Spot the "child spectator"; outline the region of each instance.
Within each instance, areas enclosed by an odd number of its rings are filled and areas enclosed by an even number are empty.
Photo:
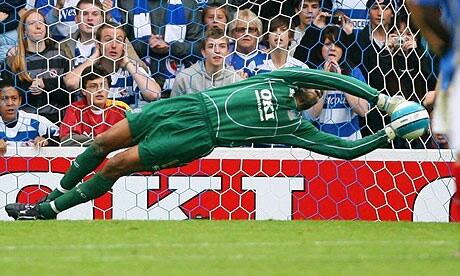
[[[259,47],[259,41],[260,37],[263,33],[261,20],[253,12],[247,9],[235,13],[235,18],[230,24],[230,33],[234,41],[233,50],[231,47],[230,50],[231,54],[227,57],[226,62],[236,70],[244,69],[242,70],[249,76],[255,75],[255,68],[262,64],[264,60],[268,58],[268,55],[262,51],[265,47]]]
[[[308,68],[304,63],[296,59],[288,54],[288,50],[289,46],[293,39],[293,32],[290,28],[290,19],[284,16],[280,16],[274,18],[270,20],[269,27],[269,32],[267,36],[267,40],[269,45],[269,58],[263,61],[263,64],[259,66],[256,70],[257,73],[261,73],[268,72],[278,69],[286,67],[294,67],[296,66],[301,67]]]
[[[66,75],[65,80],[67,86],[69,90],[73,90],[80,89],[80,79],[84,70],[96,63],[111,74],[111,85],[108,98],[115,100],[119,100],[124,102],[134,108],[138,107],[148,102],[158,99],[161,93],[161,89],[154,79],[141,67],[137,64],[135,64],[127,57],[126,44],[126,31],[120,26],[109,22],[101,26],[96,33],[97,44],[94,53],[83,63],[77,67],[70,73]]]
[[[212,88],[227,85],[241,80],[242,79],[239,74],[234,71],[232,67],[225,64],[225,57],[228,52],[228,39],[225,35],[223,30],[217,27],[209,29],[206,33],[206,37],[202,44],[201,51],[204,58],[204,61],[199,61],[190,67],[185,69],[177,75],[171,94],[171,97],[192,93],[200,92]]]
[[[229,19],[228,11],[225,5],[219,5],[216,3],[212,3],[207,6],[202,12],[201,21],[202,24],[201,29],[202,29],[199,43],[195,43],[194,46],[193,54],[198,60],[201,59],[201,51],[202,41],[205,39],[207,30],[216,27],[222,29],[226,33],[228,23]]]
[[[24,93],[23,104],[21,108],[25,111],[33,113],[37,113],[48,118],[51,122],[56,123],[60,121],[60,110],[70,103],[69,95],[65,90],[63,77],[69,70],[69,62],[65,57],[61,56],[55,43],[49,39],[44,17],[36,9],[31,9],[23,14],[18,27],[18,46],[10,50],[5,70],[2,71],[2,78],[13,84]]]
[[[299,23],[294,30],[294,40],[290,48],[290,53],[294,53],[296,46],[300,44],[302,38],[306,30],[313,22],[315,18],[317,18],[321,11],[320,0],[296,0],[295,10],[298,15]],[[313,45],[319,41],[317,40],[312,42]],[[322,24],[325,24],[320,21]]]
[[[227,24],[229,20],[229,14],[227,9],[225,5],[222,5],[213,4],[209,5],[203,10],[202,15],[202,22],[205,28],[205,30],[210,29],[214,27],[217,27],[221,29],[222,29],[225,33],[227,28]]]
[[[320,130],[350,140],[356,140],[361,138],[359,116],[364,116],[368,110],[368,102],[365,100],[341,91],[324,91],[323,97],[311,108],[306,112],[316,121]],[[334,72],[341,74],[351,75],[363,81],[365,80],[358,68],[351,68],[345,60],[346,46],[339,40],[341,30],[335,26],[329,26],[324,29],[321,39],[322,47],[321,51],[322,67],[326,72]]]
[[[88,67],[82,72],[82,87],[84,98],[81,100],[73,103],[67,109],[62,123],[60,127],[60,139],[64,146],[86,145],[93,140],[96,136],[105,131],[119,121],[125,118],[125,112],[130,108],[125,103],[117,100],[113,101],[107,98],[110,86],[108,72],[98,66],[92,68]]]
[[[291,17],[295,16],[295,8],[293,4],[294,0],[284,1],[262,0],[253,0],[249,1],[237,0],[231,0],[227,2],[232,5],[238,5],[240,10],[246,9],[250,9],[253,13],[258,15],[258,16],[262,21],[264,33],[268,29],[269,19],[281,15]]]
[[[59,128],[45,117],[35,114],[25,112],[19,109],[22,99],[21,93],[9,83],[2,82],[0,86],[0,152],[4,154],[6,150],[7,145],[28,146],[37,146],[35,147],[47,146],[49,142],[48,138],[53,139],[57,141],[59,136]]]
[[[321,46],[320,41],[322,30],[329,24],[338,24],[345,31],[342,35],[350,36],[349,40],[342,39],[346,44],[351,43],[353,30],[353,24],[350,19],[342,12],[338,11],[334,14],[329,13],[327,8],[323,10],[325,2],[324,0],[296,0],[296,12],[298,12],[299,24],[295,29],[294,42],[290,48],[291,54],[293,53],[294,57],[305,63],[312,68],[318,68],[321,63],[313,53],[317,51],[321,51]]]

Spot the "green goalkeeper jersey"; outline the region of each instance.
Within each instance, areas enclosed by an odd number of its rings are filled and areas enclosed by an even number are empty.
[[[323,71],[295,68],[287,68],[252,77],[234,84],[205,91],[201,93],[187,95],[159,101],[146,105],[140,110],[126,113],[134,143],[138,144],[140,157],[145,165],[154,170],[181,165],[208,154],[217,146],[231,147],[256,143],[286,144],[307,149],[321,154],[344,159],[350,159],[361,156],[389,142],[384,130],[356,141],[349,141],[320,131],[308,121],[303,119],[301,112],[296,110],[295,91],[300,87],[329,90],[337,89],[366,99],[374,104],[379,96],[376,90],[353,78]]]
[[[251,143],[268,143],[287,144],[312,150],[323,154],[335,156],[342,158],[352,158],[366,153],[387,143],[387,138],[383,130],[372,136],[356,141],[348,141],[319,131],[308,121],[302,119],[302,113],[296,110],[296,104],[294,93],[298,87],[302,87],[326,90],[339,90],[365,99],[375,104],[379,95],[375,89],[360,81],[351,77],[317,70],[296,68],[286,68],[255,76],[243,81],[227,86],[217,88],[201,93],[204,99],[212,126],[215,130],[216,139],[219,146],[236,146]]]

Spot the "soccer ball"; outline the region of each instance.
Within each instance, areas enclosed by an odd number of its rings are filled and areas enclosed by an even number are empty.
[[[407,101],[398,105],[393,112],[391,116],[392,125],[395,130],[397,136],[410,140],[418,138],[425,133],[429,126],[430,119],[428,113],[424,107],[418,103],[411,101]]]

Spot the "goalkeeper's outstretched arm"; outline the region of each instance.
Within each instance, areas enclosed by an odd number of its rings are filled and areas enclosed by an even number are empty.
[[[312,89],[327,90],[335,90],[342,91],[366,100],[373,105],[375,105],[380,109],[391,115],[395,107],[405,99],[399,96],[390,97],[379,92],[374,88],[359,80],[353,77],[321,70],[292,67],[289,67],[262,74],[249,78],[253,81],[257,79],[280,79],[291,85],[301,87]]]
[[[346,140],[331,134],[320,131],[307,121],[303,121],[301,126],[295,133],[286,135],[278,138],[278,143],[283,143],[313,151],[314,152],[336,158],[350,160],[366,154],[380,147],[386,146],[395,136],[393,130],[388,126],[385,128],[372,135],[353,141]]]
[[[376,89],[357,79],[352,77],[340,74],[328,72],[321,70],[292,67],[288,67],[252,77],[252,79],[259,78],[264,79],[268,78],[273,79],[281,79],[287,83],[295,86],[323,90],[339,90],[367,100],[368,101],[373,104],[377,104],[379,93]]]

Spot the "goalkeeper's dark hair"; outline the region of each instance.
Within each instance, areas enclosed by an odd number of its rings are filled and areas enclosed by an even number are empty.
[[[110,74],[105,69],[98,65],[94,65],[96,66],[90,66],[83,70],[82,74],[81,87],[82,89],[86,89],[86,84],[87,86],[88,81],[94,80],[100,78],[104,78],[108,83],[110,87],[111,81]]]

